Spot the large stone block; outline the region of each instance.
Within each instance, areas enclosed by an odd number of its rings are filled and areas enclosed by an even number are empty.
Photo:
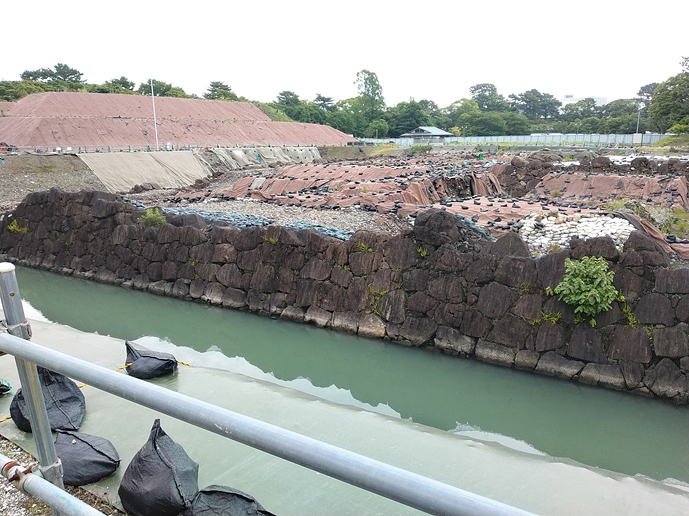
[[[558,324],[552,324],[544,321],[539,327],[536,337],[534,349],[535,351],[540,352],[554,350],[558,349],[564,346],[566,337],[564,327]]]
[[[584,363],[579,361],[569,360],[561,355],[553,351],[548,351],[540,359],[536,367],[536,372],[547,375],[567,379],[572,379],[583,369]]]
[[[488,340],[495,343],[502,344],[516,349],[533,348],[533,326],[520,318],[508,313],[505,316],[498,320],[492,330],[487,337]]]
[[[341,331],[349,333],[357,333],[358,328],[359,316],[354,312],[349,311],[347,312],[337,312],[333,313],[331,324],[332,330]]]
[[[676,401],[686,402],[689,391],[689,386],[687,378],[670,358],[663,358],[655,367],[647,371],[644,379],[644,383],[650,390],[656,396],[668,398],[680,398]]]
[[[304,322],[308,323],[312,323],[320,327],[325,327],[329,326],[332,319],[332,313],[317,306],[313,305],[307,309],[304,318]]]
[[[573,331],[567,351],[567,355],[572,358],[582,360],[588,362],[594,362],[598,363],[607,362],[607,358],[604,353],[602,347],[602,341],[600,333],[588,325],[580,324]]]
[[[500,262],[495,273],[495,281],[513,287],[519,287],[533,289],[537,286],[537,274],[535,262],[530,257],[506,256]]]
[[[655,328],[653,332],[653,344],[656,355],[661,357],[678,358],[684,357],[689,355],[689,337],[688,339],[689,326],[685,323],[681,323],[673,327],[665,328]]]
[[[222,305],[225,307],[238,309],[239,308],[243,308],[247,306],[247,297],[246,292],[231,287],[226,289],[224,294],[222,298]]]
[[[476,358],[482,361],[507,367],[511,367],[514,365],[514,361],[517,350],[514,348],[490,342],[480,339],[477,343],[475,349],[475,354]]]
[[[659,269],[656,274],[655,292],[675,294],[689,294],[689,268],[681,267],[679,268]]]
[[[476,339],[472,337],[463,334],[456,329],[445,326],[439,326],[436,332],[434,340],[436,347],[448,353],[464,355],[468,356],[473,354],[476,343]]]
[[[614,365],[595,363],[588,363],[580,373],[579,381],[586,384],[593,385],[598,385],[617,390],[625,390],[627,385],[619,365]]]
[[[406,294],[400,289],[396,289],[381,297],[378,302],[377,308],[378,312],[384,320],[392,323],[401,324],[405,318],[405,312]]]
[[[618,360],[648,364],[651,360],[653,355],[650,346],[650,340],[645,327],[618,326],[615,329],[612,342],[608,350],[608,357],[613,360]]]
[[[415,317],[407,316],[399,329],[399,333],[401,337],[407,340],[413,345],[418,346],[429,342],[434,336],[438,326],[434,321],[424,317]]]
[[[513,292],[507,287],[496,282],[492,282],[481,289],[477,305],[478,310],[486,316],[490,318],[495,318],[502,317],[511,305],[514,297]]]
[[[399,235],[387,241],[384,248],[384,257],[390,268],[397,269],[405,269],[414,265],[419,257],[416,246],[412,239]]]
[[[642,297],[639,301],[634,314],[639,323],[644,324],[661,324],[667,326],[672,326],[675,322],[675,312],[669,298],[659,293],[653,292]]]
[[[326,262],[317,258],[311,258],[301,270],[301,278],[313,279],[321,281],[328,279],[331,274],[332,266]]]
[[[375,314],[362,314],[359,319],[358,328],[358,333],[360,336],[372,338],[384,338],[386,331],[385,323]]]
[[[485,337],[492,328],[492,324],[488,318],[476,310],[468,310],[464,315],[460,329],[462,333],[474,337],[480,338]]]

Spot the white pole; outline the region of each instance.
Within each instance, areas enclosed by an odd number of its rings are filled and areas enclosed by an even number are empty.
[[[159,150],[158,138],[157,125],[155,107],[155,102],[154,98],[155,98],[152,79],[150,79],[150,84],[152,100],[153,108],[154,126],[155,130],[156,146],[156,150]]]

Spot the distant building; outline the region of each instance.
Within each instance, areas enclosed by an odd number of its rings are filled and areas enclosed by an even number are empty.
[[[564,98],[558,99],[562,104],[562,107],[585,99],[586,98],[593,98],[597,106],[602,106],[608,103],[607,98],[603,97],[587,96],[589,97],[575,97],[572,95],[565,95]]]
[[[413,138],[415,143],[436,143],[443,142],[446,137],[454,137],[455,135],[432,126],[420,126],[413,130],[400,136],[400,138]]]

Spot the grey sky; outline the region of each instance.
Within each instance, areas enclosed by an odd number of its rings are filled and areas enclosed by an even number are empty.
[[[78,0],[58,2],[37,0],[20,4],[3,20],[1,36],[5,44],[0,69],[0,80],[18,80],[22,71],[53,67],[59,61],[79,70],[90,84],[124,76],[138,84],[152,78],[181,87],[188,93],[203,95],[211,81],[221,81],[231,86],[234,92],[253,100],[272,102],[280,91],[291,90],[307,101],[320,94],[339,100],[356,96],[355,75],[364,68],[377,74],[388,106],[413,98],[433,100],[441,107],[468,96],[470,85],[492,82],[503,96],[534,88],[559,98],[565,95],[606,97],[608,101],[633,97],[642,85],[663,81],[680,72],[680,56],[689,56],[689,40],[682,25],[689,17],[689,2],[663,3],[642,6],[634,2],[582,0],[578,2],[524,1],[465,2],[440,0],[414,3],[349,0],[343,3],[311,0],[232,2],[200,0],[188,3],[121,0],[111,3]]]

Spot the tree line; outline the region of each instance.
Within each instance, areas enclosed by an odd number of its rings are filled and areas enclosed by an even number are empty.
[[[357,96],[339,101],[318,93],[314,100],[301,99],[296,92],[282,90],[273,102],[253,102],[274,120],[324,124],[358,137],[383,138],[398,137],[420,126],[434,126],[459,136],[484,136],[525,135],[533,133],[609,133],[626,134],[646,131],[680,133],[689,133],[689,58],[682,56],[680,73],[661,82],[641,86],[635,98],[614,100],[604,105],[598,105],[592,97],[564,105],[552,95],[534,89],[504,97],[491,83],[479,83],[470,88],[470,98],[463,98],[441,109],[434,101],[410,99],[392,106],[386,106],[381,86],[376,73],[362,69],[356,76]],[[137,86],[124,76],[98,84],[88,84],[79,71],[59,62],[52,68],[23,71],[20,81],[0,81],[0,101],[15,101],[29,94],[50,91],[72,91],[163,96],[185,98],[199,98],[170,83],[152,79]],[[238,95],[224,82],[212,81],[202,98],[213,100],[251,102],[246,98]]]

